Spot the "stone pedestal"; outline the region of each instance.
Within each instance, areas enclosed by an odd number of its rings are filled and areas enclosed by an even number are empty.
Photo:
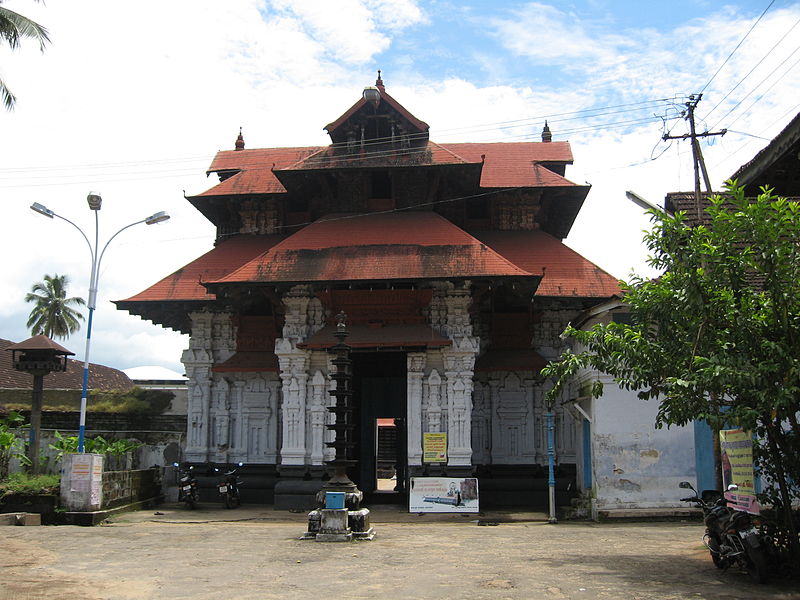
[[[90,512],[100,510],[103,498],[102,491],[103,455],[83,453],[81,454],[65,454],[62,460],[61,483],[60,493],[61,497],[61,505],[71,512]]]
[[[345,508],[337,509],[321,508],[310,511],[308,515],[308,530],[300,539],[311,539],[324,542],[335,542],[357,540],[372,540],[376,534],[370,524],[369,509],[359,507],[363,494],[360,490],[345,492]],[[317,496],[318,501],[324,508],[326,490],[322,489]]]

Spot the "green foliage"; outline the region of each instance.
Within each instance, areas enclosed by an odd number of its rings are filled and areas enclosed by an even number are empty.
[[[39,24],[16,12],[0,6],[0,42],[5,42],[12,51],[19,47],[20,43],[23,38],[33,39],[39,43],[40,50],[44,50],[45,44],[50,41],[47,30]],[[14,109],[16,98],[0,78],[0,100],[8,110]]]
[[[119,456],[124,455],[144,445],[136,440],[129,439],[107,440],[101,436],[96,436],[92,438],[88,437],[84,437],[84,452],[89,453]],[[65,436],[57,431],[54,434],[57,440],[55,444],[50,444],[50,448],[57,451],[56,461],[60,461],[65,454],[78,453],[78,436]]]
[[[0,499],[13,494],[34,495],[44,495],[57,494],[59,490],[60,480],[60,475],[38,475],[34,476],[23,473],[13,473],[6,479],[0,482]]]
[[[160,414],[168,408],[174,396],[172,392],[161,390],[154,390],[136,387],[131,390],[123,392],[119,391],[105,392],[100,392],[91,395],[88,410],[95,412],[105,412],[151,414]]]
[[[27,326],[33,335],[43,334],[50,338],[66,338],[80,328],[79,320],[83,320],[83,315],[71,307],[85,305],[85,301],[79,297],[66,298],[69,279],[64,275],[45,275],[44,280],[33,285],[30,293],[25,296],[25,301],[35,303],[27,322]]]
[[[11,458],[16,458],[25,465],[31,463],[25,453],[25,442],[21,435],[28,426],[24,422],[24,417],[16,411],[0,412],[0,480],[5,479],[8,475],[9,462]]]
[[[758,467],[772,485],[763,496],[787,515],[786,526],[795,531],[788,508],[800,495],[800,294],[800,206],[764,190],[756,199],[747,199],[735,182],[729,182],[727,195],[711,198],[707,224],[691,227],[685,223],[683,212],[672,215],[651,211],[654,226],[644,239],[651,253],[649,264],[664,273],[657,280],[634,277],[623,285],[633,322],[599,324],[584,332],[569,327],[565,334],[576,342],[576,352],[568,352],[542,372],[556,381],[548,396],[549,403],[559,398],[570,378],[582,369],[591,368],[612,375],[621,388],[637,391],[640,398],[659,400],[657,425],[683,425],[697,419],[707,419],[712,427],[737,426],[754,432],[758,441],[755,453]],[[595,398],[602,393],[602,385],[591,390]]]

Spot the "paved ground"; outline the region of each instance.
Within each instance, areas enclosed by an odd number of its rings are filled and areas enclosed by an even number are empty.
[[[745,573],[716,571],[701,543],[703,527],[697,523],[619,524],[568,523],[546,524],[537,513],[489,514],[482,518],[495,522],[505,520],[494,526],[479,526],[474,517],[443,515],[410,515],[397,511],[373,510],[373,521],[379,535],[372,542],[324,543],[298,540],[305,529],[305,516],[253,507],[229,510],[211,504],[194,512],[174,505],[146,511],[121,515],[99,527],[0,527],[0,600],[61,599],[269,599],[454,599],[599,599],[650,600],[703,599],[800,599],[798,585],[785,581],[766,586],[752,584]]]

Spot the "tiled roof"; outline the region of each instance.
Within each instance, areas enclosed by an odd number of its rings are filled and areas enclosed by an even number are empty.
[[[350,324],[347,328],[349,334],[345,341],[347,345],[357,349],[372,348],[386,348],[437,347],[449,346],[452,341],[433,330],[430,326],[423,324],[388,324],[381,326]],[[334,335],[336,325],[328,325],[297,346],[302,348],[317,349],[324,349],[332,347],[338,343]]]
[[[229,275],[210,283],[394,280],[491,277],[504,276],[533,277],[436,213],[408,211],[391,213],[374,213],[363,215],[338,214],[328,216],[307,226]]]
[[[562,163],[572,164],[573,158],[569,142],[516,142],[514,143],[467,143],[445,144],[445,147],[469,162],[480,162],[485,155],[485,161],[480,184],[482,188],[513,187],[537,187],[541,185],[554,186],[574,186],[575,184],[543,167],[538,166],[534,169],[534,163]]]
[[[214,296],[208,293],[203,283],[221,278],[265,252],[281,240],[284,236],[272,235],[239,235],[219,242],[215,248],[142,292],[125,300],[119,300],[116,304],[145,301],[193,301],[214,300]]]
[[[9,346],[8,345],[7,350],[43,350],[48,351],[55,355],[65,356],[66,355],[74,355],[74,353],[59,344],[50,338],[44,335],[36,335],[26,340]]]
[[[287,191],[273,171],[290,171],[363,166],[377,162],[398,166],[408,163],[416,165],[479,164],[483,162],[480,185],[484,188],[525,187],[576,187],[574,183],[546,168],[543,163],[571,164],[573,159],[569,142],[462,143],[444,144],[429,142],[425,148],[404,150],[333,157],[331,147],[307,147],[260,149],[236,151],[220,151],[214,159],[208,172],[240,171],[194,198],[231,195],[282,193]]]
[[[287,191],[273,173],[273,169],[285,168],[323,149],[319,147],[295,147],[291,148],[276,148],[218,152],[207,172],[217,172],[240,171],[196,197],[260,193],[281,193]]]
[[[384,90],[386,89],[381,88],[381,101],[388,104],[420,131],[428,131],[430,125],[416,118],[395,99]],[[337,119],[323,128],[330,133],[343,124],[353,115],[368,103],[362,96],[350,109],[349,109]]]
[[[32,389],[33,377],[28,373],[17,371],[13,368],[12,352],[7,350],[14,342],[0,338],[0,389]],[[106,391],[119,390],[126,391],[133,387],[132,381],[121,371],[106,366],[90,363],[89,368],[89,389]],[[83,379],[83,362],[67,358],[67,371],[47,374],[43,379],[44,390],[81,390]]]
[[[380,165],[385,166],[401,166],[408,165],[419,166],[457,164],[480,164],[481,160],[468,161],[456,154],[446,146],[428,141],[424,147],[412,147],[405,149],[395,149],[386,144],[367,145],[364,152],[357,152],[350,154],[342,153],[340,148],[335,149],[331,146],[326,147],[279,171],[294,171],[319,169],[352,168]]]
[[[486,231],[475,233],[476,237],[519,267],[531,273],[543,276],[536,293],[537,296],[600,298],[606,298],[620,293],[617,279],[586,259],[554,237],[540,230],[535,231]]]

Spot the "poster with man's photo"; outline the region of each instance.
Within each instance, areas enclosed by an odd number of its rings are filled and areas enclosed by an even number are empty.
[[[477,478],[418,477],[412,477],[410,481],[409,500],[409,512],[416,513],[479,513],[478,483]]]

